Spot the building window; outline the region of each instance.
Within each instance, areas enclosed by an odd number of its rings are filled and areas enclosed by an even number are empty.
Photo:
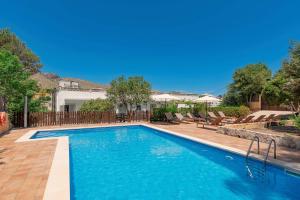
[[[64,105],[64,112],[69,112],[70,107],[68,106],[70,105]]]
[[[141,105],[137,105],[136,109],[137,111],[141,111]]]

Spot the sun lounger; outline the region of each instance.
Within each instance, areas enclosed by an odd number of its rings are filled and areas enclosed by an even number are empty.
[[[200,117],[196,117],[192,114],[191,113],[187,113],[187,117],[194,120],[195,121],[206,121],[205,118]]]
[[[279,122],[281,119],[282,115],[277,115],[273,114],[275,115],[270,119],[267,121],[267,118],[265,121],[267,122],[266,126],[267,124],[267,127],[271,126],[272,123],[279,123]]]
[[[210,124],[212,125],[216,125],[217,126],[221,124],[223,119],[225,118],[222,117],[218,117],[212,120],[210,120]]]
[[[176,118],[181,122],[191,122],[192,121],[193,122],[195,120],[184,117],[181,113],[175,113]]]
[[[222,112],[224,111],[218,111],[219,116],[225,118],[229,118]]]
[[[257,118],[252,121],[254,122],[261,122],[263,120],[266,115],[262,115]]]
[[[241,123],[244,118],[244,116],[241,116],[239,117],[233,121],[231,122],[234,124],[236,124]]]
[[[224,118],[222,117],[216,117],[218,118],[210,119],[210,120],[206,122],[202,122],[201,120],[201,122],[197,122],[197,128],[199,124],[202,124],[203,129],[205,125],[212,125],[216,126],[221,125],[222,121]]]
[[[270,114],[269,116],[264,119],[264,121],[268,122],[274,119],[275,118],[275,114]]]
[[[210,118],[214,118],[214,119],[218,118],[215,114],[214,112],[208,112],[208,114]],[[221,115],[221,117],[222,117],[222,116]]]
[[[206,119],[206,115],[201,112],[200,112],[197,114],[201,117],[199,118],[202,118]]]
[[[242,123],[248,123],[255,117],[251,115],[245,118],[245,119],[240,122]]]
[[[172,114],[173,113],[167,112],[169,113],[165,113],[165,114],[167,121],[168,122],[173,123],[177,123],[178,125],[179,121],[174,118]]]

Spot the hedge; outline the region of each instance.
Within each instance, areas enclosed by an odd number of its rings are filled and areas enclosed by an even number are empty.
[[[174,113],[179,112],[183,114],[184,115],[188,112],[194,113],[196,115],[200,112],[205,113],[205,106],[201,105],[201,104],[193,106],[195,107],[193,108],[182,108],[178,109],[176,104],[170,104],[172,105],[167,105],[167,107],[157,108],[154,109],[153,112],[151,119],[153,121],[163,121],[165,118],[165,113],[168,112]],[[208,107],[208,111],[211,111],[217,113],[217,111],[223,111],[226,116],[233,117],[248,116],[246,115],[250,114],[250,110],[248,107],[244,106],[219,106],[217,107]]]
[[[248,116],[246,115],[250,114],[250,109],[246,106],[220,106],[216,107],[211,107],[207,110],[215,112],[220,111],[225,112],[223,113],[227,116],[233,117]]]

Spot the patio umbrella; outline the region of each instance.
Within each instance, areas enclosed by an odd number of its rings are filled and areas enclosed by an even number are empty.
[[[156,95],[152,95],[152,97],[151,97],[154,101],[161,102],[165,102],[165,106],[166,104],[166,102],[169,101],[180,100],[179,98],[169,94],[160,94]]]
[[[212,96],[207,95],[202,97],[201,97],[193,101],[196,102],[205,103],[206,107],[206,120],[207,118],[207,113],[208,111],[207,112],[208,103],[209,105],[213,103],[217,103],[221,101],[221,100]]]
[[[160,94],[156,95],[152,95],[152,99],[155,101],[166,101],[179,100],[179,98],[169,94]]]

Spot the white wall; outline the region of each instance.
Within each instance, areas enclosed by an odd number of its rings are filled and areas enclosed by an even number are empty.
[[[199,95],[191,95],[177,94],[171,94],[174,96],[180,99],[181,100],[187,101],[191,101],[195,100],[199,98]]]
[[[63,111],[62,107],[65,105],[75,105],[74,109],[77,111],[80,107],[83,102],[89,100],[94,99],[98,99],[98,98],[102,99],[106,99],[106,91],[102,90],[96,91],[86,91],[58,90],[56,94],[56,111]]]
[[[126,106],[117,106],[116,109],[116,113],[126,113],[127,111],[125,107]],[[141,111],[145,111],[150,110],[150,103],[146,103],[148,104],[142,104],[141,107]],[[136,106],[133,106],[132,109],[134,111],[136,110]]]
[[[195,100],[199,98],[199,95],[195,95],[181,94],[170,94],[170,95],[175,97],[179,99],[177,100],[187,101],[191,101]],[[151,96],[151,100],[152,98],[155,102],[155,99],[160,95],[154,94],[152,95]]]

